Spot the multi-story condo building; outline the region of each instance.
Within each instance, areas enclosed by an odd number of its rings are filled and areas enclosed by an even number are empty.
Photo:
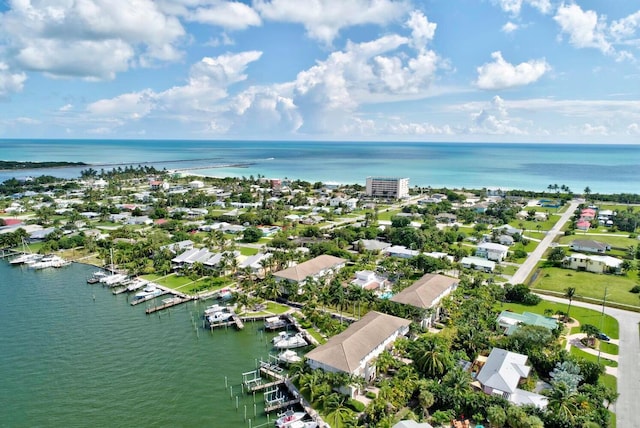
[[[409,193],[409,178],[381,177],[367,177],[366,182],[366,195],[373,197],[392,198],[399,199],[408,197]]]

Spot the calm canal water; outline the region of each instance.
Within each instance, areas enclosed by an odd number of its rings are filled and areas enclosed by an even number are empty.
[[[0,260],[0,383],[0,426],[7,427],[116,427],[132,426],[157,427],[249,427],[249,421],[244,419],[244,405],[253,427],[268,422],[263,413],[262,395],[256,395],[257,419],[254,415],[254,397],[240,393],[241,373],[254,369],[256,358],[266,358],[270,350],[270,336],[262,335],[260,323],[247,323],[243,332],[232,329],[211,332],[202,329],[200,314],[206,304],[190,302],[158,315],[144,315],[145,305],[129,306],[126,294],[116,296],[100,285],[88,285],[85,280],[96,268],[76,264],[57,270],[34,271],[24,267],[17,267]],[[233,389],[233,399],[229,388],[225,389],[225,375]],[[198,335],[193,322],[200,324]],[[236,411],[236,394],[239,405]]]

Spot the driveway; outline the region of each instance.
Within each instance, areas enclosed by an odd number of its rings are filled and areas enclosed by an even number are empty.
[[[640,397],[640,353],[640,336],[639,332],[640,318],[640,313],[632,312],[614,308],[605,307],[605,313],[616,318],[619,324],[619,348],[617,374],[618,382],[617,382],[619,397],[613,408],[616,414],[617,426],[626,427],[637,426],[638,397]],[[574,300],[572,305],[591,309],[598,311],[602,310],[601,306]],[[552,296],[538,295],[546,300],[568,304],[568,300]]]

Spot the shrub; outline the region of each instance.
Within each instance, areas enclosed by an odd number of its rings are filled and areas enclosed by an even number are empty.
[[[374,399],[376,398],[376,394],[372,391],[368,391],[365,393],[365,397],[369,399]]]
[[[631,293],[635,293],[636,294],[640,293],[640,285],[635,285],[630,291]]]

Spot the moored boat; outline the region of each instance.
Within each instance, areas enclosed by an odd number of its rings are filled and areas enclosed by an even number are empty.
[[[278,316],[272,316],[274,317],[269,317],[265,319],[264,324],[265,329],[269,330],[273,330],[286,327],[288,323],[285,319],[283,319]]]
[[[278,362],[285,364],[292,364],[297,363],[302,361],[302,358],[294,351],[290,349],[288,349],[278,354],[277,358]]]
[[[209,324],[214,324],[227,321],[232,318],[234,314],[229,312],[217,311],[219,312],[215,312],[207,317]]]
[[[303,336],[303,335],[299,333],[292,335],[286,333],[283,335],[277,335],[278,340],[274,340],[274,347],[278,349],[285,349],[303,347],[309,345]]]
[[[307,412],[295,412],[292,410],[287,410],[287,411],[279,415],[279,418],[275,422],[275,426],[279,428],[291,428],[293,424],[300,421],[307,416]]]
[[[145,299],[149,299],[155,297],[156,297],[162,294],[163,290],[159,288],[152,284],[148,284],[148,285],[144,287],[142,291],[138,292],[134,295],[134,300]]]

